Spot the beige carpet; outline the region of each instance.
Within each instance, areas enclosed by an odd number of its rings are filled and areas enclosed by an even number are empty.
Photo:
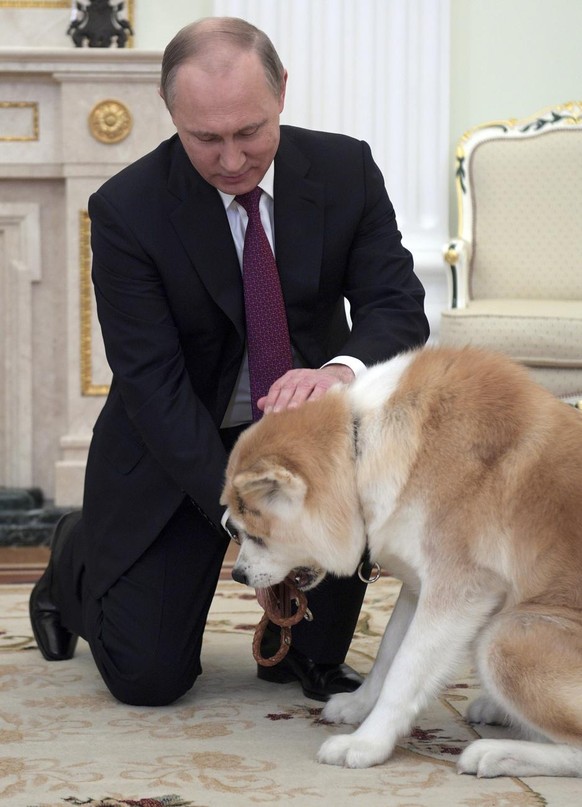
[[[458,680],[434,703],[388,763],[369,770],[346,770],[317,764],[313,759],[322,740],[342,729],[319,722],[320,703],[305,699],[297,685],[273,685],[257,681],[250,648],[252,632],[261,613],[251,593],[229,580],[221,580],[210,616],[203,657],[204,675],[190,694],[170,707],[155,709],[128,707],[113,701],[103,687],[84,642],[71,662],[44,663],[31,638],[27,609],[30,584],[0,585],[0,803],[8,807],[134,805],[141,807],[236,807],[271,805],[377,807],[542,807],[573,807],[582,805],[582,780],[540,778],[483,780],[457,775],[453,764],[461,751],[477,734],[461,719],[468,700],[479,692],[470,673]],[[369,669],[398,587],[392,579],[384,578],[370,588],[348,661],[364,673]]]

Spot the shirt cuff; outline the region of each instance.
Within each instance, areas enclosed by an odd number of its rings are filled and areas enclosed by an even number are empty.
[[[357,376],[367,369],[365,364],[360,360],[354,357],[342,355],[343,356],[338,356],[323,365],[324,367],[330,364],[342,364],[349,367],[353,372],[356,378]]]

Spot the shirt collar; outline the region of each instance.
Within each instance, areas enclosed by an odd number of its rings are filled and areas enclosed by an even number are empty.
[[[273,161],[259,184],[259,186],[263,191],[266,194],[272,199],[274,198],[274,163]],[[228,194],[217,189],[220,196],[223,202],[225,209],[228,209],[235,197],[235,195]]]

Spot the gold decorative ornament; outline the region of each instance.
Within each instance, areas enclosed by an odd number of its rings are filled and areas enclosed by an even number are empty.
[[[90,112],[88,121],[91,133],[97,141],[107,144],[113,144],[121,142],[129,135],[133,124],[132,117],[127,107],[117,100],[108,99],[98,103]]]
[[[451,247],[446,252],[444,255],[444,260],[451,266],[456,264],[458,260],[459,256],[457,250]]]

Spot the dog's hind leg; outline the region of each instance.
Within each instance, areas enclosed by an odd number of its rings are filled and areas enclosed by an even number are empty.
[[[491,697],[486,694],[475,699],[470,705],[467,710],[466,719],[468,723],[495,725],[509,725],[511,721],[503,706],[499,704]]]
[[[329,722],[355,724],[361,723],[373,709],[391,665],[413,618],[419,598],[404,584],[403,584],[382,639],[376,659],[370,672],[361,686],[352,693],[343,693],[332,696],[324,708],[322,715],[323,719]]]
[[[582,777],[582,748],[575,748],[569,745],[538,743],[518,740],[482,739],[474,742],[464,751],[459,760],[457,767],[459,773],[475,774],[479,777],[488,778],[499,776],[526,777],[540,775]]]
[[[552,606],[545,607],[537,603],[517,607],[496,617],[480,639],[478,651],[478,667],[484,684],[500,707],[531,741],[503,740],[477,740],[459,758],[458,768],[460,773],[473,773],[483,777],[547,775],[554,776],[582,776],[582,615],[574,609]]]

